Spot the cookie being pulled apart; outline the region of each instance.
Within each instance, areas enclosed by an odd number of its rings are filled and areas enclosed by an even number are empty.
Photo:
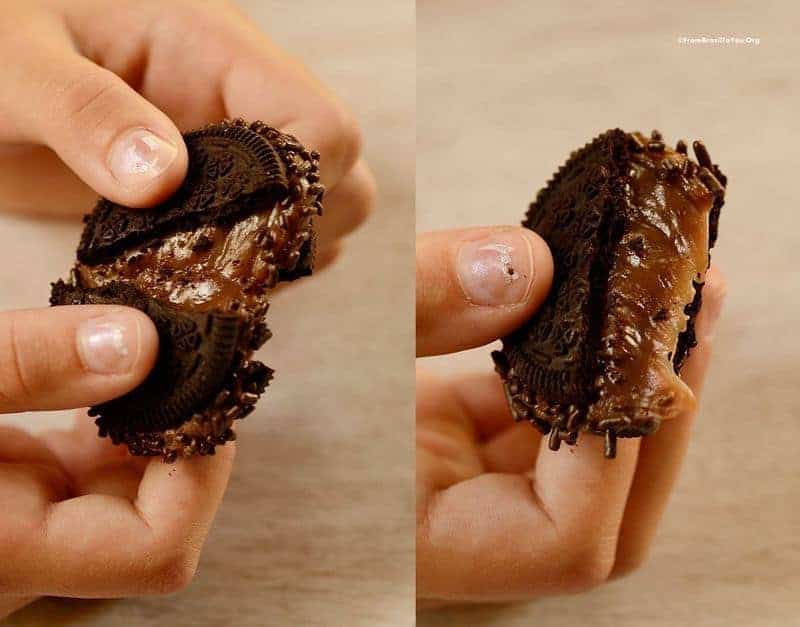
[[[185,134],[190,169],[182,186],[169,200],[149,210],[129,209],[102,198],[87,218],[69,283],[59,280],[52,286],[51,305],[118,304],[138,308],[153,320],[160,338],[159,355],[153,371],[141,385],[126,395],[91,408],[101,435],[127,445],[133,455],[161,455],[166,460],[214,453],[215,447],[235,438],[232,422],[249,414],[272,377],[272,369],[250,357],[271,335],[264,321],[270,291],[280,281],[289,281],[311,273],[315,247],[313,216],[322,212],[323,187],[319,182],[319,154],[305,149],[296,139],[262,123],[231,120]]]
[[[662,420],[674,417],[695,407],[694,395],[677,375],[695,341],[694,324],[702,303],[702,287],[714,243],[727,180],[699,140],[692,144],[697,161],[689,159],[686,142],[680,141],[672,151],[657,130],[648,137],[614,128],[573,153],[531,205],[522,225],[536,231],[549,244],[554,260],[554,278],[548,298],[534,317],[503,341],[503,350],[492,353],[496,368],[503,379],[512,415],[517,420],[528,420],[549,437],[549,447],[557,451],[562,441],[575,445],[580,430],[605,436],[605,456],[616,456],[616,437],[636,437],[654,433]]]

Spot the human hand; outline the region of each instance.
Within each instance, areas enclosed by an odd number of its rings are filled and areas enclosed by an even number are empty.
[[[228,480],[235,449],[231,443],[217,449],[216,456],[165,464],[159,459],[136,458],[97,435],[93,421],[82,413],[71,431],[49,431],[38,437],[19,429],[0,426],[0,614],[0,618],[39,596],[111,597],[172,592],[186,585],[193,576],[201,548]],[[0,413],[80,407],[102,402],[125,393],[140,383],[154,364],[158,349],[158,335],[148,316],[136,310],[114,306],[65,306],[46,310],[0,313]]]
[[[310,148],[320,151],[321,182],[326,186],[325,215],[318,223],[321,262],[334,256],[338,240],[364,220],[374,199],[372,176],[359,156],[361,147],[359,130],[347,109],[296,60],[273,44],[229,2],[178,0],[13,0],[4,3],[0,24],[0,55],[15,62],[5,64],[0,75],[0,208],[32,215],[81,215],[89,210],[95,192],[133,208],[155,205],[176,190],[186,174],[187,152],[178,129],[189,130],[226,117],[257,118],[296,136]]]
[[[530,425],[513,423],[499,376],[491,372],[444,380],[417,368],[417,591],[420,607],[459,602],[509,601],[585,590],[638,567],[644,559],[684,458],[694,415],[687,415],[663,423],[656,435],[619,440],[616,461],[603,457],[604,439],[585,435],[575,446],[553,453],[540,433]],[[552,279],[552,261],[545,243],[535,234],[523,228],[506,229],[488,228],[423,234],[417,240],[417,326],[418,355],[444,354],[488,343],[512,331],[531,316],[545,297]],[[714,267],[708,272],[696,328],[699,342],[680,373],[695,395],[699,395],[709,361],[713,329],[722,305],[726,283]]]

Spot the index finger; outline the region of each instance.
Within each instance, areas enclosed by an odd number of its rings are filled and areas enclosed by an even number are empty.
[[[132,500],[116,496],[91,494],[52,503],[42,511],[41,520],[15,521],[15,525],[26,530],[18,545],[20,557],[12,561],[15,592],[21,594],[50,595],[103,598],[142,594],[167,593],[184,587],[194,575],[201,548],[221,500],[229,478],[236,449],[229,443],[216,449],[217,455],[180,460],[177,464],[165,464],[158,460],[151,461],[145,471],[136,498]]]
[[[604,580],[613,566],[616,536],[636,463],[638,441],[620,441],[616,461],[603,457],[603,440],[596,437],[585,437],[574,447],[555,454],[547,449],[539,454],[536,472],[530,474],[488,473],[451,486],[431,497],[417,534],[417,587],[426,598],[480,602],[520,600],[538,596],[583,590]],[[547,448],[547,441],[543,438],[541,446]]]
[[[361,133],[354,118],[340,100],[328,90],[297,61],[284,53],[262,36],[263,41],[257,43],[253,49],[245,48],[231,65],[222,81],[222,98],[227,116],[256,120],[261,119],[298,138],[309,149],[320,153],[320,171],[321,181],[328,191],[332,190],[357,161],[361,151]]]
[[[678,477],[687,450],[695,416],[694,412],[675,419],[664,422],[656,433],[642,440],[640,456],[622,524],[613,576],[623,575],[638,567],[645,559],[661,518]],[[702,293],[703,305],[697,317],[695,329],[698,344],[691,352],[681,372],[681,377],[692,390],[695,396],[699,397],[710,361],[713,326],[720,313],[725,298],[726,286],[725,280],[718,268],[712,267],[708,270]]]

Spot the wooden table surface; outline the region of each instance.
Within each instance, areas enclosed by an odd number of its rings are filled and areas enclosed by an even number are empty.
[[[11,625],[175,625],[253,626],[408,625],[413,612],[413,520],[412,381],[414,121],[414,14],[409,2],[342,0],[330,3],[309,0],[270,2],[249,1],[244,7],[277,41],[298,55],[351,105],[363,124],[367,157],[378,178],[381,194],[374,214],[364,229],[349,239],[339,264],[276,295],[268,319],[275,336],[262,351],[262,359],[277,370],[276,379],[256,412],[240,425],[239,451],[231,483],[208,540],[194,584],[177,596],[116,601],[44,600],[12,617]],[[50,282],[68,270],[79,233],[78,224],[47,224],[0,217],[0,244],[6,259],[0,308],[45,306]],[[40,425],[62,420],[63,416],[28,416],[11,420]]]
[[[684,471],[646,565],[636,574],[587,594],[509,606],[465,608],[423,614],[418,623],[424,627],[505,625],[513,626],[777,626],[800,624],[800,453],[800,382],[798,378],[800,287],[797,270],[800,224],[796,190],[798,155],[797,111],[800,95],[796,66],[800,51],[793,29],[799,15],[790,2],[695,2],[679,0],[663,3],[579,2],[551,3],[418,0],[418,230],[478,224],[517,223],[530,199],[572,150],[606,128],[661,129],[669,140],[703,138],[731,181],[713,262],[726,272],[730,295],[716,336],[715,355]],[[679,34],[756,36],[762,38],[759,47],[696,47],[677,45]],[[430,362],[443,370],[489,368],[488,349]]]

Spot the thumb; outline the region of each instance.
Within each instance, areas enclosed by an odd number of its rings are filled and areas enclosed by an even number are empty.
[[[180,132],[166,115],[146,100],[114,73],[100,67],[71,49],[52,45],[17,55],[18,63],[12,64],[0,81],[0,139],[7,141],[32,142],[48,146],[86,183],[99,194],[124,205],[136,207],[152,206],[164,200],[175,191],[185,177],[188,160],[187,151]]]
[[[0,313],[0,413],[34,410],[52,410],[87,406],[107,401],[127,392],[143,381],[155,362],[158,350],[158,335],[153,323],[145,314],[137,310],[118,306],[60,306],[55,308]]]
[[[520,227],[479,227],[468,229],[425,233],[417,236],[416,281],[417,355],[422,356],[454,352],[486,344],[507,334],[520,325],[534,313],[546,296],[552,280],[553,264],[547,244],[533,231]]]

